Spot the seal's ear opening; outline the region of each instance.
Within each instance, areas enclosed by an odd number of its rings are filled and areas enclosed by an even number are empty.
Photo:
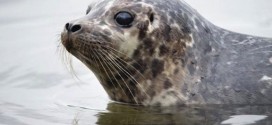
[[[149,19],[152,24],[154,20],[154,13],[151,13]]]
[[[92,7],[90,6],[89,5],[86,11],[86,15],[91,11]]]

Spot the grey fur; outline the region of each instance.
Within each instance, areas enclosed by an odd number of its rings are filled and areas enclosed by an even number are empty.
[[[67,31],[63,31],[63,44],[69,51],[87,65],[92,70],[96,73],[103,86],[113,100],[129,103],[148,105],[160,105],[165,106],[169,105],[190,104],[272,104],[272,39],[258,37],[236,33],[217,27],[205,19],[183,1],[175,0],[168,1],[162,0],[115,0],[113,4],[109,7],[110,0],[106,0],[91,6],[86,17],[73,21],[88,27],[79,32],[79,35],[71,36],[70,40],[67,40]],[[114,79],[101,73],[101,67],[97,68],[99,64],[83,58],[77,53],[84,50],[74,50],[74,54],[66,45],[72,41],[86,49],[82,53],[87,53],[87,57],[97,59],[91,54],[93,49],[103,47],[111,41],[113,45],[122,44],[114,33],[115,32],[122,34],[126,32],[133,32],[128,29],[124,29],[114,26],[111,16],[107,15],[123,9],[136,13],[137,16],[142,16],[133,25],[132,29],[137,29],[138,45],[130,60],[120,56],[127,63],[116,68],[112,67],[107,69],[114,72],[116,78],[120,76],[122,79]],[[154,21],[157,21],[159,26],[151,30],[149,25],[156,26],[153,21],[145,20],[150,15],[155,16]],[[102,25],[111,26],[111,31],[107,31],[108,35],[102,32]],[[128,76],[122,71],[116,70],[121,67],[127,70],[133,76]],[[122,87],[128,88],[123,95],[121,91]],[[97,38],[99,45],[88,45],[94,43]],[[76,42],[87,42],[82,45]],[[92,23],[95,21],[101,22],[99,24]],[[81,40],[75,39],[81,36]],[[121,82],[120,89],[118,86]]]

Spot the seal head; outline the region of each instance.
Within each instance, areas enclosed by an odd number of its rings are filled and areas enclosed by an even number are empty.
[[[240,56],[227,49],[235,49],[226,42],[226,40],[233,42],[226,36],[235,34],[229,31],[224,30],[213,25],[202,17],[193,9],[188,6],[185,2],[177,0],[166,1],[162,0],[105,0],[90,5],[87,11],[87,15],[79,19],[67,23],[61,37],[64,47],[73,55],[83,62],[87,67],[93,71],[108,94],[110,98],[116,101],[127,103],[143,105],[158,105],[165,106],[182,104],[231,103],[240,101],[239,103],[246,103],[252,100],[242,100],[231,96],[240,94],[234,91],[236,85],[240,85],[245,86],[244,83],[231,83],[239,78],[234,77],[234,72],[227,69],[219,70],[226,66],[225,61],[230,62],[232,55]],[[263,103],[271,102],[271,96],[267,97],[272,88],[261,86],[265,88]],[[268,39],[257,38],[256,40],[261,42],[263,47],[269,45],[266,49],[271,48],[271,43]],[[238,41],[248,40],[249,36],[237,34]],[[223,71],[231,76],[228,82],[224,83],[223,78],[225,78]],[[265,72],[267,76],[272,76],[272,70],[268,68]],[[236,47],[236,51],[241,51],[241,46]],[[253,74],[247,74],[248,76],[242,78],[253,77]],[[238,65],[232,65],[231,69],[235,69]],[[270,52],[266,57],[272,58],[272,56]],[[244,91],[246,95],[252,91]],[[264,65],[260,63],[253,63],[254,66],[258,64]],[[220,96],[214,95],[217,92]],[[266,64],[271,66],[271,62]],[[214,87],[210,91],[210,87]],[[254,80],[256,81],[255,75]]]

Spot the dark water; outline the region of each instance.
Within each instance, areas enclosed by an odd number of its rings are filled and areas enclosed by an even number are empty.
[[[251,124],[258,125],[272,125],[272,110],[271,105],[254,106],[244,105],[203,105],[199,106],[195,105],[191,106],[184,106],[176,107],[161,108],[155,107],[151,108],[135,107],[126,105],[122,105],[114,103],[110,103],[107,108],[107,112],[102,111],[97,114],[98,118],[96,123],[102,125],[124,125],[122,124],[129,125],[162,125],[218,125],[222,124],[243,125]],[[81,119],[84,121],[87,119]],[[80,122],[80,119],[77,120]]]
[[[75,19],[84,15],[88,3],[92,0],[81,0],[80,2],[75,0],[46,0],[42,1],[34,0],[0,0],[0,125],[92,125],[96,124],[103,125],[216,125],[220,124],[243,125],[251,124],[256,125],[272,125],[272,105],[224,105],[186,106],[162,108],[147,108],[118,104],[110,101],[94,75],[78,61],[74,59],[74,66],[76,74],[79,80],[69,73],[61,61],[61,55],[59,51],[59,37],[64,25],[67,21]],[[235,6],[224,8],[224,6],[233,5],[234,0],[227,2],[217,2],[214,0],[207,0],[217,5],[211,4],[209,8],[202,6],[206,3],[199,0],[195,7],[205,8],[199,11],[217,23],[228,28],[242,32],[256,34],[264,34],[264,36],[272,36],[272,28],[271,1],[265,0],[259,0],[258,5],[253,0],[249,0],[248,5],[234,15],[233,10],[237,10],[241,9],[236,4],[244,2],[236,2]],[[214,10],[218,10],[223,15],[218,15]],[[187,0],[191,3],[197,3],[197,1]],[[258,16],[249,20],[250,16]],[[235,21],[232,23],[227,23],[226,18],[230,22]],[[253,12],[252,7],[255,8]]]

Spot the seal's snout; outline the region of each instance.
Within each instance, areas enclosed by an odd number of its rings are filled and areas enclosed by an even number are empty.
[[[61,35],[62,43],[67,50],[67,51],[71,52],[70,51],[73,47],[73,43],[75,36],[77,36],[81,32],[83,28],[81,24],[77,23],[69,22],[70,23],[66,23],[64,27],[64,30]]]
[[[72,33],[80,31],[82,28],[83,27],[79,24],[67,23],[65,26],[65,30],[66,28],[67,32],[71,32]]]

